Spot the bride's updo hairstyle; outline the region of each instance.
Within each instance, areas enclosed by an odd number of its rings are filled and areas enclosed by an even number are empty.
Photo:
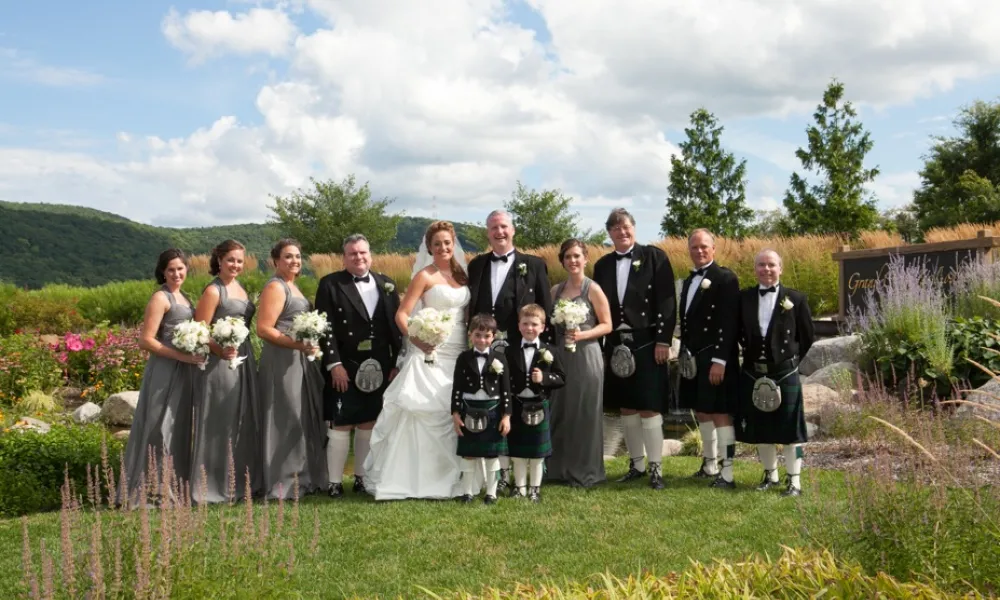
[[[435,235],[442,231],[447,231],[450,235],[453,242],[453,246],[457,246],[457,238],[454,227],[449,221],[437,221],[428,226],[425,235],[425,243],[428,253],[433,254],[432,245],[432,241]],[[467,275],[453,255],[450,261],[452,275],[456,282],[463,285],[468,283]]]

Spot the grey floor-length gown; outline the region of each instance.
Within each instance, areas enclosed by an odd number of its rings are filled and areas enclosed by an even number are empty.
[[[127,481],[121,482],[119,501],[125,503],[124,493],[127,485],[128,502],[134,506],[139,504],[138,491],[144,476],[151,496],[153,476],[162,481],[163,457],[164,450],[171,457],[175,479],[187,482],[190,472],[192,429],[192,402],[196,365],[162,357],[151,353],[146,364],[124,458]],[[164,293],[170,302],[170,308],[164,315],[156,335],[157,341],[173,349],[172,338],[174,328],[182,322],[193,318],[194,311],[192,305],[177,303],[173,295],[165,285],[155,293]],[[157,463],[157,473],[147,473],[151,451]]]
[[[294,476],[298,475],[299,494],[303,495],[325,488],[328,477],[326,455],[323,445],[326,438],[326,428],[322,416],[323,400],[322,396],[323,384],[319,361],[310,362],[302,352],[274,345],[264,341],[258,369],[258,385],[263,421],[261,426],[263,459],[264,491],[270,498],[279,498],[279,483],[285,499],[293,498]],[[285,304],[275,327],[284,334],[290,328],[295,315],[311,309],[311,303],[306,298],[293,296],[287,283],[278,278],[272,278],[283,286],[286,296]]]
[[[246,474],[249,468],[251,492],[260,492],[262,482],[257,427],[259,422],[256,380],[256,365],[249,336],[239,348],[239,356],[247,358],[234,370],[229,367],[229,362],[213,354],[209,357],[206,370],[195,372],[196,392],[194,406],[194,443],[192,460],[191,485],[192,497],[195,502],[219,503],[229,501],[229,455],[231,442],[235,485],[234,495],[236,500],[245,497]],[[248,329],[256,308],[250,299],[229,298],[224,284],[217,278],[210,283],[219,289],[220,298],[210,324],[227,317],[242,318]]]
[[[546,459],[546,481],[566,482],[572,486],[589,487],[605,481],[606,477],[603,456],[603,405],[604,359],[598,340],[589,340],[576,343],[576,353],[565,350],[563,338],[564,329],[557,325],[555,347],[566,373],[566,386],[553,392],[551,406],[552,455]],[[579,327],[583,332],[596,326],[596,316],[588,295],[592,281],[585,277],[580,295],[570,300],[585,304],[590,310],[587,321]],[[567,283],[557,286],[553,301],[557,303]]]

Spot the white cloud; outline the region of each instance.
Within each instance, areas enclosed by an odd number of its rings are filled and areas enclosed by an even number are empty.
[[[283,10],[255,8],[234,17],[229,11],[190,11],[183,17],[172,7],[162,21],[161,28],[164,35],[173,46],[190,55],[196,63],[216,55],[230,53],[247,55],[254,54],[266,54],[272,56],[281,56],[287,53],[297,32],[295,25]]]
[[[99,74],[82,69],[49,65],[43,63],[13,48],[0,48],[0,78],[5,77],[21,81],[25,81],[51,87],[67,87],[90,86],[104,82],[104,77]]]

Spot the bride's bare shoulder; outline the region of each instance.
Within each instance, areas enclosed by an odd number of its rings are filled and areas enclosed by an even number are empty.
[[[418,271],[411,282],[410,286],[416,286],[416,289],[422,290],[431,286],[435,283],[435,275],[437,275],[437,268],[431,265]]]

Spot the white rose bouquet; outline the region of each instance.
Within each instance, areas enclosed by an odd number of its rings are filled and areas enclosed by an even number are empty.
[[[249,330],[246,325],[243,318],[233,316],[229,316],[218,320],[213,325],[211,329],[211,337],[220,346],[224,348],[239,348],[249,335]],[[247,359],[245,356],[242,357],[238,356],[228,361],[229,370],[234,370]]]
[[[448,338],[454,326],[454,320],[451,313],[427,307],[408,318],[408,335],[432,346],[438,346]],[[436,357],[436,352],[432,351],[425,356],[425,363],[434,364]]]
[[[588,319],[590,311],[586,305],[567,299],[559,299],[554,309],[552,322],[561,325],[568,330],[575,330]],[[566,343],[565,347],[568,352],[576,352],[576,343]]]
[[[178,324],[173,330],[172,339],[172,344],[176,349],[189,354],[200,356],[207,356],[210,351],[209,345],[211,338],[211,334],[207,325],[200,321],[188,320]],[[206,364],[203,362],[198,365],[201,370],[205,370]]]
[[[304,342],[312,346],[318,346],[320,338],[328,332],[330,328],[326,314],[314,310],[300,313],[296,315],[293,319],[291,327],[288,332],[291,337],[297,341]],[[307,360],[311,362],[322,356],[322,352],[318,350],[315,353],[307,356]]]

